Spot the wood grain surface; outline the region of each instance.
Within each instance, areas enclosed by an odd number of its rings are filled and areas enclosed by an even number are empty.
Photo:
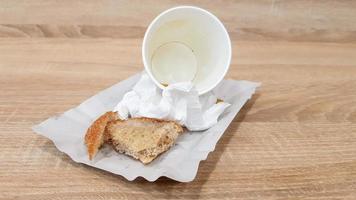
[[[79,199],[264,199],[356,199],[356,0],[333,0],[313,1],[309,0],[207,1],[128,1],[106,0],[101,1],[67,0],[0,0],[0,199]],[[196,5],[208,9],[222,20],[230,33],[233,45],[233,55],[232,64],[227,76],[234,79],[260,81],[262,86],[234,120],[207,160],[201,163],[196,179],[190,183],[179,183],[163,177],[153,183],[140,179],[130,182],[121,177],[73,162],[69,157],[57,150],[51,141],[32,132],[31,126],[73,107],[99,91],[142,70],[141,43],[146,28],[152,19],[165,9],[181,4]]]

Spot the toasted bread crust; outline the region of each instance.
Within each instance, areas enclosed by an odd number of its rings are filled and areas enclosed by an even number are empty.
[[[154,160],[157,156],[166,151],[173,145],[175,141],[182,132],[183,134],[183,128],[178,124],[176,122],[158,119],[141,117],[142,118],[132,118],[124,121],[118,120],[109,122],[106,128],[106,131],[109,135],[111,143],[114,149],[121,153],[124,153],[132,157],[141,161],[142,163],[147,164]]]
[[[157,156],[166,151],[172,146],[179,135],[183,132],[183,128],[178,123],[171,121],[152,118],[141,117],[139,118],[131,118],[127,120],[120,120],[116,112],[106,112],[93,122],[91,126],[89,127],[85,136],[85,142],[90,160],[92,160],[100,148],[104,143],[111,144],[115,150],[121,153],[124,153],[133,157],[141,161],[142,163],[147,164],[154,160]]]
[[[105,136],[105,128],[108,122],[116,120],[118,120],[118,116],[116,112],[110,112],[107,112],[99,117],[98,119],[94,121],[90,127],[88,129],[85,136],[85,144],[86,144],[89,157],[90,160],[95,156],[98,151],[98,149],[102,146],[104,142],[107,138]]]
[[[180,134],[184,132],[183,127],[179,124],[173,121],[161,119],[153,118],[141,117],[137,117],[139,118],[130,118],[127,120],[122,120],[118,119],[116,120],[112,120],[108,122],[105,131],[105,135],[106,133],[109,140],[111,139],[109,134],[110,134],[111,131],[112,133],[112,129],[114,125],[119,123],[123,123],[126,121],[128,121],[133,120],[146,122],[151,123],[173,123],[178,133]]]

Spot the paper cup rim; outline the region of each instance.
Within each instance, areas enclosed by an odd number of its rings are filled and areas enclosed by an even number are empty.
[[[201,91],[198,91],[199,95],[205,94],[215,88],[223,79],[226,75],[228,71],[229,67],[231,63],[232,50],[231,47],[231,40],[229,35],[228,32],[223,24],[215,15],[208,11],[199,7],[193,6],[177,6],[168,9],[162,12],[157,16],[153,19],[153,20],[149,25],[145,33],[143,40],[142,47],[141,52],[142,50],[142,58],[145,70],[148,74],[151,79],[159,88],[164,89],[165,87],[155,79],[155,78],[148,67],[148,65],[146,59],[146,55],[145,48],[147,40],[148,35],[151,31],[153,26],[160,18],[168,13],[173,11],[175,10],[186,9],[190,9],[197,10],[206,14],[218,23],[218,26],[223,30],[224,34],[227,39],[228,50],[229,54],[227,59],[227,63],[224,69],[224,72],[218,80],[208,88]]]

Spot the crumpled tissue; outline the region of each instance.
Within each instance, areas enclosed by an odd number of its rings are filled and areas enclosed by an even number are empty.
[[[163,90],[156,86],[146,73],[143,73],[140,79],[133,88],[133,89],[125,94],[123,98],[113,110],[117,111],[121,119],[126,119],[130,117],[145,117],[163,119],[175,121],[186,127],[189,131],[201,131],[209,128],[216,124],[219,116],[231,104],[224,102],[217,102],[217,98],[212,91],[200,96],[191,82],[185,82],[172,84],[164,88]]]

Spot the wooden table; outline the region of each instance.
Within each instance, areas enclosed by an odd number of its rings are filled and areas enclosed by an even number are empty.
[[[92,1],[47,0],[27,1],[1,0],[0,6],[0,199],[198,199],[356,199],[356,1],[343,0],[339,1],[274,1],[195,1],[191,3],[184,1],[118,1],[114,0]],[[34,133],[30,127],[51,116],[64,112],[101,90],[142,70],[141,43],[146,28],[152,19],[163,10],[180,4],[192,4],[208,9],[219,17],[229,30],[233,45],[233,61],[227,76],[232,79],[259,81],[264,84],[237,116],[206,161],[201,162],[196,179],[190,183],[180,183],[163,178],[153,183],[140,179],[130,182],[121,177],[73,162],[69,157],[57,150],[51,141]]]

